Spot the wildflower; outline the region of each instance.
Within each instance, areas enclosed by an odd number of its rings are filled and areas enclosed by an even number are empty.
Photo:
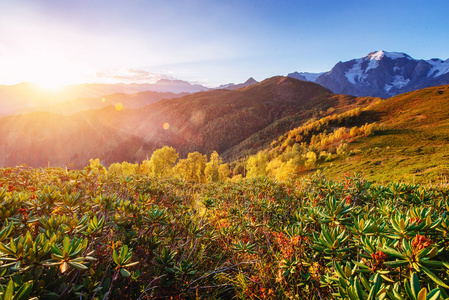
[[[378,251],[376,252],[371,254],[371,257],[378,262],[382,261],[383,262],[387,257],[387,256],[384,252],[380,251]]]
[[[412,242],[412,245],[415,253],[421,250],[430,246],[431,244],[431,240],[430,240],[424,236],[417,234]]]
[[[345,200],[346,204],[351,204],[352,203],[352,199],[350,195],[349,195],[345,197]]]
[[[419,218],[411,218],[411,223],[414,223],[415,221],[416,225],[417,225],[423,222],[423,220]]]

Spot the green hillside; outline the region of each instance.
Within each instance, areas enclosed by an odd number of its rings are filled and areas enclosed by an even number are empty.
[[[346,173],[361,172],[367,179],[378,181],[402,180],[420,182],[445,182],[449,172],[448,160],[449,156],[449,86],[439,86],[416,91],[396,96],[389,99],[377,101],[350,116],[343,114],[335,114],[314,120],[303,126],[287,132],[271,145],[265,152],[268,156],[269,161],[279,160],[282,164],[291,161],[292,152],[303,156],[303,166],[306,160],[305,154],[313,152],[316,156],[316,160],[313,165],[302,169],[289,169],[299,173],[306,171],[320,170],[329,176],[337,178]],[[365,132],[365,128],[369,128],[369,132]]]
[[[361,171],[370,179],[380,181],[401,180],[421,182],[432,182],[441,181],[446,182],[449,175],[449,86],[441,86],[428,88],[396,96],[370,106],[364,113],[378,119],[379,129],[375,135],[365,138],[359,138],[349,143],[348,154],[340,159],[332,163],[322,164],[327,173],[334,175],[343,172]]]

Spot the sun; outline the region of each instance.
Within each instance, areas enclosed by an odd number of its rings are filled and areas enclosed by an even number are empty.
[[[50,76],[51,77],[47,77],[40,79],[38,79],[31,81],[43,90],[51,92],[53,91],[55,92],[60,90],[64,88],[67,84],[66,82],[61,81],[57,78],[53,78]]]
[[[85,82],[86,74],[86,70],[80,65],[65,58],[56,56],[35,53],[35,54],[27,58],[24,65],[22,74],[25,74],[26,80],[23,81],[29,81],[35,84],[44,90],[49,91],[57,91],[70,84],[75,84]]]

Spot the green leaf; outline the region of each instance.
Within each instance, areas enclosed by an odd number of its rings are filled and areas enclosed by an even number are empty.
[[[395,299],[401,300],[405,300],[399,292],[395,289],[393,289],[394,298],[395,297],[397,298]],[[406,288],[408,287],[409,289],[409,287],[406,283]]]
[[[384,247],[377,248],[381,251],[389,255],[391,255],[400,258],[404,259],[405,258],[401,253],[394,249],[390,247],[386,246]]]
[[[15,300],[25,300],[29,299],[28,297],[32,289],[33,285],[32,281],[30,281],[25,283],[24,283],[15,294],[13,298]]]
[[[13,295],[14,291],[14,284],[12,280],[10,280],[3,295],[3,300],[12,300]]]
[[[365,289],[368,290],[370,290],[370,282],[362,275],[364,274],[360,274],[360,281]]]
[[[127,270],[122,268],[121,270],[120,268],[120,272],[123,277],[128,277],[132,274]]]
[[[326,241],[329,245],[329,246],[333,244],[334,240],[330,235],[328,230],[327,227],[324,227],[322,231],[323,236],[324,236]]]
[[[70,240],[68,236],[65,236],[63,242],[63,249],[66,253],[70,253],[69,249],[70,245]]]
[[[363,291],[360,284],[358,280],[357,279],[354,283],[354,286],[359,300],[360,299],[364,299]]]
[[[379,274],[376,274],[374,278],[374,285],[371,287],[367,300],[375,300],[376,296],[379,291],[381,284],[381,278]]]
[[[121,250],[120,257],[122,262],[126,260],[128,252],[128,246],[126,245],[124,245]]]
[[[343,278],[347,278],[345,273],[342,268],[339,264],[340,263],[336,262],[335,263],[334,265],[337,272],[339,276]]]
[[[420,263],[422,265],[424,265],[428,267],[435,268],[440,268],[444,267],[444,266],[443,262],[439,261],[427,260],[421,260]]]
[[[354,260],[352,262],[359,267],[364,269],[368,269],[369,271],[369,267],[368,266]]]
[[[1,241],[7,238],[12,231],[13,229],[13,224],[11,221],[8,225],[8,221],[6,219],[4,225],[4,227],[0,232],[0,241]]]
[[[1,243],[0,244],[0,251],[6,254],[13,255],[15,255],[15,252],[9,247]]]
[[[397,267],[403,266],[409,263],[408,262],[407,260],[397,260],[393,261],[383,262],[385,263],[383,264],[394,268]]]
[[[52,252],[57,255],[62,256],[63,254],[63,252],[54,244],[52,244],[51,247]]]
[[[348,295],[349,296],[351,300],[360,300],[360,299],[357,295],[355,291],[355,288],[353,286],[349,286],[351,287],[348,287],[347,291]]]
[[[411,275],[410,283],[412,292],[414,297],[417,297],[418,294],[421,288],[421,287],[417,274],[413,272]]]
[[[88,267],[80,263],[76,262],[68,262],[68,264],[78,270],[87,270],[88,268]]]
[[[404,280],[404,284],[406,292],[409,298],[409,299],[416,300],[416,297],[412,290],[410,285],[408,281],[406,280],[408,279]]]
[[[423,266],[421,268],[436,284],[445,288],[449,288],[449,286],[446,284],[440,279],[431,271],[425,267]]]
[[[113,258],[114,262],[118,265],[120,265],[121,262],[119,261],[118,256],[116,251],[114,249],[113,254]]]
[[[440,298],[441,294],[441,293],[440,289],[437,288],[433,290],[427,295],[427,300],[438,300]]]

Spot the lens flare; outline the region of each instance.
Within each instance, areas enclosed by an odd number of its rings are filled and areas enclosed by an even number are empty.
[[[115,108],[117,111],[121,111],[123,108],[123,104],[121,103],[116,103]]]

